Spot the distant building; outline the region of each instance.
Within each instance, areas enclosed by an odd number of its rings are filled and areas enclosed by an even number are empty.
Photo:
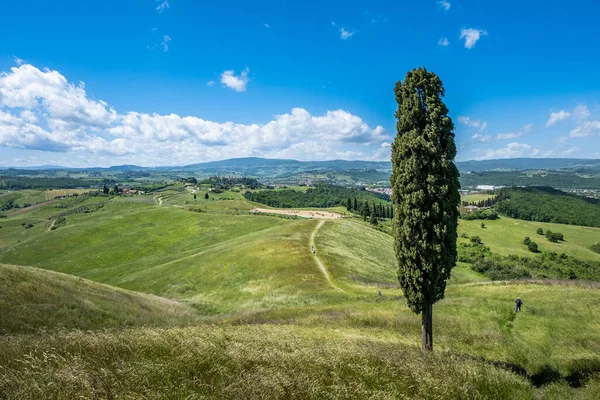
[[[485,185],[484,185],[478,185],[475,187],[479,190],[489,190],[493,191],[494,190],[503,188],[504,186]]]

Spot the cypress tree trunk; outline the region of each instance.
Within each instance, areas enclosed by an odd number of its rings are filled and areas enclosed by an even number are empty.
[[[427,351],[433,351],[432,326],[432,305],[431,303],[423,308],[422,313],[422,350]]]

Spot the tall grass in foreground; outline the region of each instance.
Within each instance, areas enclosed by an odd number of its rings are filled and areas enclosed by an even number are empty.
[[[408,398],[431,399],[483,398],[490,399],[534,399],[534,391],[527,380],[510,372],[470,359],[434,354],[422,354],[418,349],[384,341],[371,340],[351,333],[320,329],[280,327],[212,327],[160,329],[135,329],[118,332],[76,332],[38,336],[3,337],[0,341],[0,399],[145,398],[237,398],[316,398],[347,399],[366,398],[389,399]]]

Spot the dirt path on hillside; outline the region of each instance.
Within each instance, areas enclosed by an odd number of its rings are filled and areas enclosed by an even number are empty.
[[[328,272],[326,268],[322,262],[318,257],[316,253],[317,253],[317,249],[315,241],[316,234],[319,229],[325,224],[325,220],[321,220],[315,229],[312,233],[310,238],[310,242],[311,248],[309,249],[318,266],[331,286],[338,291],[345,292],[345,291],[333,283]]]
[[[8,213],[8,217],[13,217],[42,207],[48,205],[55,203],[58,200],[54,199],[52,200],[46,201],[39,203],[33,205],[25,208],[20,209],[9,214]]]
[[[306,218],[325,219],[335,219],[342,218],[342,214],[325,211],[305,210],[295,210],[291,209],[287,210],[279,209],[270,209],[256,208],[251,211],[256,213],[277,214],[295,216]]]

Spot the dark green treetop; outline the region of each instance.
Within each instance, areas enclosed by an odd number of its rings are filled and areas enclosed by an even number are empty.
[[[398,277],[409,307],[416,313],[420,313],[444,297],[446,282],[456,262],[457,254],[457,222],[459,213],[460,195],[459,173],[454,163],[456,152],[453,130],[454,126],[442,98],[445,93],[440,77],[422,67],[408,72],[404,81],[399,81],[394,88],[398,107],[396,112],[397,124],[397,135],[392,145],[392,171],[391,180],[394,215],[393,225],[395,240],[395,249],[399,270]]]

